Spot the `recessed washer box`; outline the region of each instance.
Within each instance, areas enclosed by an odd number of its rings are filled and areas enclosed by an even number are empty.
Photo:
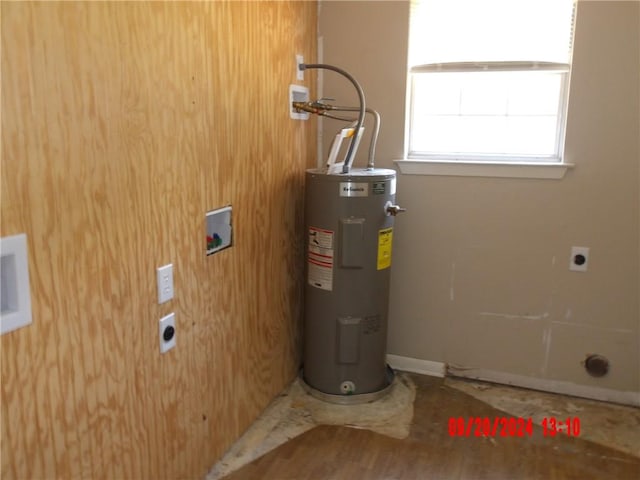
[[[206,254],[210,255],[226,248],[232,246],[232,206],[230,205],[206,213]]]
[[[0,334],[4,334],[32,323],[31,306],[26,233],[0,239],[0,302],[1,306],[0,315]]]
[[[310,115],[308,112],[301,111],[297,111],[293,106],[293,102],[309,102],[309,90],[306,86],[291,84],[289,88],[289,110],[291,119],[303,120],[307,120]]]

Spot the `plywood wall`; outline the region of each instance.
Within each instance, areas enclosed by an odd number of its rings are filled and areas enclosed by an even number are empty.
[[[295,374],[298,367],[301,301],[301,243],[303,171],[315,161],[315,123],[289,120],[287,107],[288,85],[295,82],[294,53],[315,59],[316,2],[16,2],[2,2],[2,220],[2,236],[27,233],[34,324],[1,337],[2,409],[2,479],[80,478],[131,479],[200,478]],[[228,204],[233,204],[234,247],[206,258],[204,212]],[[175,300],[157,305],[154,269],[168,263],[174,264]],[[158,318],[176,312],[178,348],[161,357],[158,345]]]

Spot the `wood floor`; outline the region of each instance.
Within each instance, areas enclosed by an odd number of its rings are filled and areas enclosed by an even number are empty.
[[[542,426],[535,426],[532,437],[451,437],[448,431],[449,417],[502,417],[506,414],[457,390],[445,386],[440,378],[411,375],[417,387],[414,420],[409,437],[402,440],[395,439],[366,430],[332,426],[319,426],[292,440],[228,476],[224,480],[336,480],[340,479],[371,480],[410,480],[433,479],[461,480],[502,479],[640,479],[640,459],[578,438],[543,436]]]

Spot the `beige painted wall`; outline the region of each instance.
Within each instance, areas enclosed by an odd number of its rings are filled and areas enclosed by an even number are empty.
[[[315,121],[295,122],[288,117],[288,86],[295,81],[294,54],[301,53],[313,61],[316,48],[316,4],[308,2],[159,2],[2,2],[2,98],[1,227],[3,236],[25,232],[28,238],[33,324],[1,336],[1,478],[6,479],[197,479],[202,477],[280,391],[295,377],[300,364],[303,251],[302,243],[304,170],[313,163],[316,141]],[[205,211],[233,204],[234,246],[205,257]],[[174,265],[175,299],[158,306],[154,269],[170,262]],[[164,355],[159,355],[158,319],[172,311],[176,313],[177,347]]]
[[[566,160],[577,165],[561,180],[507,179],[468,177],[398,176],[398,200],[409,211],[396,220],[388,350],[391,354],[525,376],[624,391],[640,391],[639,323],[640,221],[640,94],[640,4],[636,2],[582,2],[578,10],[566,145]],[[383,116],[377,164],[392,167],[392,160],[402,157],[405,93],[408,2],[326,2],[321,2],[319,30],[323,48],[323,61],[345,67],[363,84],[368,106],[379,110]],[[609,375],[598,380],[587,376],[581,363],[587,353],[602,353],[612,361]],[[571,245],[591,247],[589,272],[578,273],[567,270]],[[347,84],[325,74],[324,95],[346,102],[356,101]],[[324,143],[335,133],[336,126],[325,120]]]

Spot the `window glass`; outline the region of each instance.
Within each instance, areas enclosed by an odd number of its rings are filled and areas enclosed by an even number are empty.
[[[483,160],[490,157],[500,161],[518,160],[557,161],[561,159],[568,86],[574,6],[572,0],[491,0],[479,1],[457,0],[419,0],[412,3],[410,50],[410,68],[408,153],[410,157],[439,157]]]

